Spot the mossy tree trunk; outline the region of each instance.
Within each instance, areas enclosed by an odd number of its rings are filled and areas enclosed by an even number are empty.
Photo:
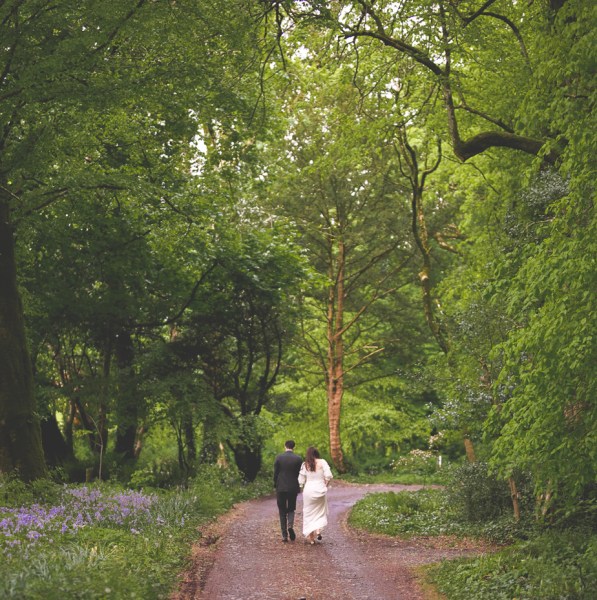
[[[0,187],[0,472],[9,472],[16,471],[23,480],[32,480],[46,475],[46,468],[42,446],[39,420],[36,414],[32,369],[26,339],[22,306],[17,286],[14,240],[13,230],[11,226],[8,199],[2,196],[3,191]]]

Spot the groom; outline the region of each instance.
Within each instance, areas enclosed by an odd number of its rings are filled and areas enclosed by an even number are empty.
[[[298,476],[302,463],[301,457],[294,453],[295,442],[292,440],[285,441],[285,452],[277,455],[274,462],[274,485],[276,490],[277,504],[279,510],[280,522],[282,534],[282,542],[288,542],[288,535],[293,542],[296,537],[294,530],[294,519],[296,507],[296,501],[299,490]]]

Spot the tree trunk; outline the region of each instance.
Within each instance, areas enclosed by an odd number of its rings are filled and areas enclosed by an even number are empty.
[[[110,334],[108,335],[104,352],[102,376],[102,385],[100,397],[100,401],[97,426],[98,447],[102,454],[107,445],[108,430],[107,426],[108,408],[110,398],[111,370],[112,360],[113,342]]]
[[[53,413],[41,420],[41,427],[42,443],[46,461],[49,466],[54,467],[62,465],[66,462],[74,459],[72,448],[66,442],[60,430],[55,414]]]
[[[73,397],[72,401],[73,401],[79,414],[79,418],[84,430],[87,432],[86,438],[90,449],[93,453],[97,451],[96,436],[96,426],[91,417],[87,413],[79,396],[78,395]],[[72,445],[72,438],[71,443]]]
[[[71,454],[74,454],[73,431],[74,421],[76,417],[77,411],[77,405],[73,398],[69,398],[68,402],[69,408],[69,413],[67,417],[65,422],[64,433],[65,442],[68,447]]]
[[[178,423],[175,427],[176,432],[177,448],[178,463],[181,473],[188,473],[188,466],[186,460],[184,451],[183,428],[182,424]]]
[[[539,495],[537,499],[537,503],[538,517],[540,513],[541,518],[546,518],[552,507],[552,494],[551,481],[549,481],[546,488],[545,492]]]
[[[517,488],[516,483],[513,477],[509,477],[509,483],[511,494],[513,509],[514,517],[516,522],[520,521],[521,512],[520,514],[519,496]]]
[[[423,184],[421,183],[420,188],[418,184],[413,188],[412,207],[412,228],[414,237],[422,257],[423,264],[419,276],[422,292],[424,313],[426,321],[431,331],[442,351],[446,354],[449,352],[449,347],[441,328],[434,315],[431,276],[432,267],[431,264],[431,251],[422,203]]]
[[[465,433],[464,439],[464,443],[466,455],[468,462],[472,463],[476,462],[476,457],[472,440]]]
[[[401,151],[400,161],[406,168],[402,170],[410,182],[412,191],[411,204],[411,227],[416,246],[422,258],[422,267],[419,273],[419,277],[422,293],[424,315],[429,328],[441,349],[447,355],[449,351],[449,345],[437,320],[434,313],[431,274],[432,276],[431,249],[423,205],[423,198],[426,178],[437,169],[441,161],[441,146],[438,145],[438,155],[435,163],[432,167],[421,170],[419,166],[419,158],[414,148],[409,144],[406,134],[406,130],[400,130],[397,135]]]
[[[331,458],[334,465],[340,473],[346,472],[346,468],[342,449],[340,427],[341,421],[341,410],[344,386],[344,373],[343,369],[344,359],[343,332],[344,302],[345,250],[344,244],[341,240],[338,245],[337,268],[337,275],[334,276],[333,262],[331,262],[330,275],[331,282],[328,297],[327,324],[328,349],[326,382],[327,392],[330,450]]]
[[[16,472],[25,481],[43,477],[47,474],[42,445],[40,425],[36,414],[32,370],[26,339],[22,306],[17,286],[15,253],[13,232],[10,222],[10,211],[7,197],[2,197],[3,191],[0,187],[0,472]]]
[[[250,482],[255,480],[261,468],[262,463],[261,448],[252,448],[245,444],[240,443],[232,447],[237,467],[243,473],[245,481]]]
[[[148,430],[148,426],[142,425],[137,428],[136,434],[136,438],[134,446],[134,459],[138,459],[143,447],[144,437]]]
[[[185,440],[187,452],[187,460],[189,465],[193,465],[195,463],[197,456],[197,450],[195,438],[194,426],[192,416],[193,415],[187,414],[184,419],[184,430]]]
[[[216,423],[214,418],[208,415],[203,422],[203,439],[200,454],[200,462],[203,464],[214,464],[217,462],[220,451],[219,441],[216,432]]]
[[[137,390],[136,389],[135,374],[133,369],[134,349],[132,337],[130,331],[121,331],[115,342],[115,357],[118,370],[118,385],[116,395],[116,414],[117,422],[115,451],[122,456],[124,460],[135,460],[135,446],[138,423]]]

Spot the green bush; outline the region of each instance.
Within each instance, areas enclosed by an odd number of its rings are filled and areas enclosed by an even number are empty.
[[[422,490],[417,492],[381,493],[369,494],[357,502],[351,511],[349,518],[349,523],[352,527],[382,534],[403,536],[456,534],[462,533],[462,529],[458,523],[452,519],[445,501],[445,496],[441,490]]]
[[[498,517],[481,522],[472,522],[463,518],[459,508],[455,504],[448,493],[442,489],[425,489],[417,492],[383,493],[369,494],[355,504],[349,516],[349,522],[351,526],[373,532],[405,537],[418,535],[425,536],[450,535],[462,537],[481,537],[495,543],[502,544],[509,543],[535,535],[538,525],[533,521],[527,519],[517,523],[509,510]]]
[[[438,457],[436,453],[432,451],[415,449],[410,451],[409,454],[393,461],[392,468],[395,473],[408,473],[422,475],[432,475],[438,471]]]
[[[143,467],[132,472],[130,479],[130,484],[133,488],[138,489],[149,487],[154,488],[170,488],[180,484],[185,478],[183,473],[176,459],[165,459],[154,460],[151,464],[148,464]]]
[[[462,519],[472,523],[478,523],[497,518],[504,513],[512,510],[512,503],[508,483],[497,479],[488,472],[487,464],[483,462],[474,463],[467,463],[454,470],[452,480],[447,489],[450,502]]]
[[[39,479],[29,483],[24,482],[11,475],[4,475],[0,474],[0,506],[13,507],[36,503],[43,503],[52,504],[58,502],[62,491],[62,486],[49,479]]]

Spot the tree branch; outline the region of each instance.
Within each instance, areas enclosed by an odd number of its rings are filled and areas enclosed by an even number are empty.
[[[457,157],[465,161],[493,147],[501,147],[519,150],[529,154],[538,155],[545,142],[541,140],[518,135],[507,132],[491,131],[478,134],[466,141],[462,141],[459,137],[453,138],[454,147],[454,151]],[[557,153],[552,152],[546,159],[549,163],[553,164],[557,158]]]
[[[529,68],[531,68],[530,58],[527,51],[526,46],[518,28],[516,26],[510,19],[502,15],[496,13],[490,12],[486,12],[481,16],[486,16],[495,18],[502,21],[508,25],[512,31],[518,42],[521,49],[521,52]]]
[[[135,6],[129,10],[129,11],[122,20],[108,35],[106,41],[95,48],[94,50],[95,54],[100,52],[108,47],[122,28],[135,14],[139,10],[140,10],[147,0],[139,0]]]
[[[513,129],[502,121],[498,119],[493,118],[479,110],[469,107],[467,103],[462,99],[462,104],[454,107],[456,111],[460,109],[470,113],[476,115],[508,132],[509,133],[514,134]]]
[[[498,0],[486,0],[486,2],[476,11],[469,16],[465,16],[460,13],[454,3],[451,3],[459,17],[461,18],[465,26],[473,22],[476,18],[485,14],[485,10]]]
[[[217,259],[201,276],[196,282],[193,287],[188,298],[179,310],[179,311],[172,316],[160,321],[147,322],[143,323],[138,323],[133,326],[137,329],[141,329],[160,326],[163,325],[171,324],[178,320],[194,299],[197,292],[202,283],[204,282],[207,277],[219,264]]]

